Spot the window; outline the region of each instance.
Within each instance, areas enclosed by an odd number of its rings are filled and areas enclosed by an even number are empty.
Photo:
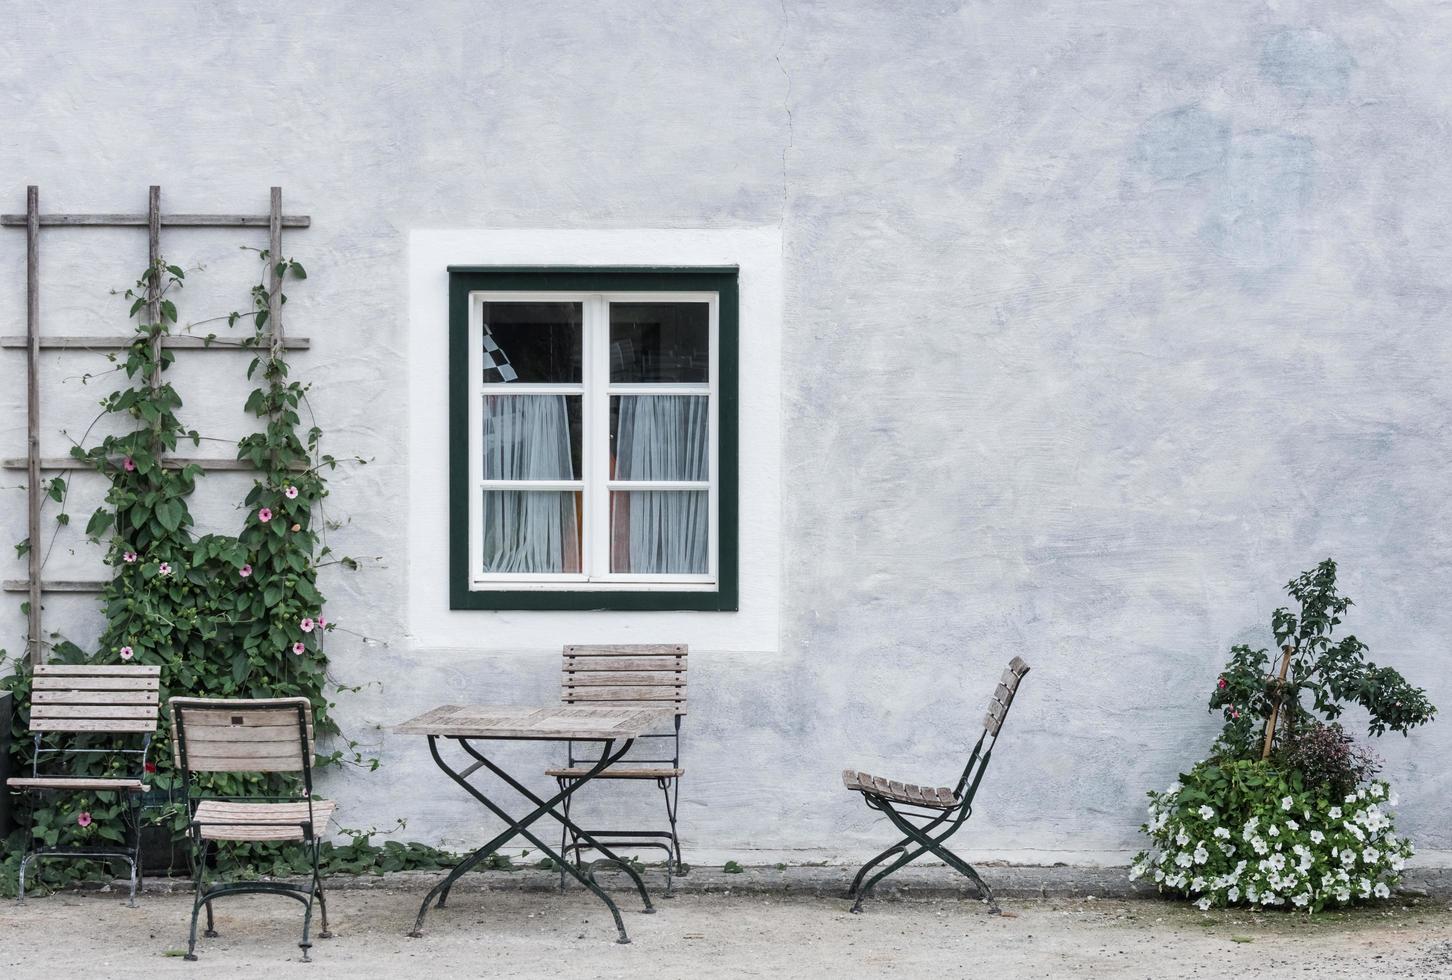
[[[735,269],[535,269],[451,268],[451,604],[453,608],[626,609],[736,609],[736,396],[737,278]]]

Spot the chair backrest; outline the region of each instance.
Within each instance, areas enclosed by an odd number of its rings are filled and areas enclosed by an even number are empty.
[[[677,717],[687,714],[687,666],[688,646],[684,644],[659,645],[566,645],[563,652],[562,701],[566,704],[580,704],[596,706],[673,707]]]
[[[996,739],[1015,696],[1021,680],[1030,670],[1029,665],[1018,656],[1014,656],[1003,673],[988,706],[984,722],[985,730],[989,736]]]
[[[169,701],[173,730],[173,750],[177,768],[190,772],[310,772],[314,753],[313,714],[310,700],[302,697],[270,699],[211,699],[174,697]]]
[[[156,730],[159,718],[159,689],[160,667],[140,665],[36,665],[32,680],[30,731],[34,733],[56,733],[149,734]]]

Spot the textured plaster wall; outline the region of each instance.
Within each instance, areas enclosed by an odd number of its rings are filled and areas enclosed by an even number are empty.
[[[383,560],[358,575],[329,576],[330,614],[348,627],[331,649],[338,681],[366,688],[338,701],[349,734],[382,751],[382,769],[330,778],[348,827],[410,819],[409,835],[459,844],[482,831],[419,750],[377,728],[442,700],[550,700],[560,642],[587,640],[540,614],[531,644],[499,643],[491,613],[453,613],[476,642],[436,647],[414,637],[406,600],[415,550],[444,547],[407,536],[410,401],[441,394],[406,389],[409,233],[421,229],[780,229],[783,291],[781,348],[779,641],[768,651],[696,644],[683,823],[697,858],[779,851],[859,855],[886,833],[836,782],[844,764],[951,782],[998,668],[1015,652],[1035,665],[982,794],[971,851],[1030,858],[1107,859],[1135,847],[1143,789],[1165,785],[1204,749],[1215,729],[1202,704],[1229,645],[1261,641],[1280,583],[1327,554],[1342,561],[1355,632],[1449,707],[1448,382],[1450,7],[1439,3],[1279,2],[652,3],[174,4],[140,15],[133,4],[97,2],[75,11],[6,0],[0,17],[0,199],[14,212],[33,181],[47,210],[139,210],[153,181],[172,210],[261,210],[272,182],[315,224],[287,246],[313,273],[287,306],[292,328],[315,339],[297,363],[336,453],[371,458],[334,481],[338,549]],[[106,290],[128,283],[145,258],[141,233],[56,231],[45,235],[44,329],[60,334],[117,330],[125,310]],[[1447,723],[1380,744],[1404,802],[1404,825],[1428,849],[1451,849]],[[192,319],[243,304],[248,261],[224,235],[168,232],[168,257],[209,267],[183,295]],[[224,438],[243,432],[241,366],[220,355],[179,372],[197,427]],[[47,452],[84,428],[105,380],[80,381],[103,362],[46,356]],[[0,455],[23,451],[23,358],[0,355]],[[0,233],[0,321],[14,334],[23,322],[23,236]],[[98,625],[90,600],[56,597],[47,621],[85,643]],[[52,575],[94,573],[94,554],[66,533],[52,551]],[[0,539],[23,537],[23,494],[0,492]],[[9,599],[0,615],[5,645],[16,650],[24,627]],[[239,522],[223,493],[201,511],[217,527]],[[653,629],[644,617],[601,622],[601,632]]]

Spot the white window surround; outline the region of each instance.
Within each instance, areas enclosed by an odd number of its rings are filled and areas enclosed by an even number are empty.
[[[719,296],[715,293],[683,292],[616,292],[601,294],[550,291],[510,292],[475,291],[469,297],[470,399],[470,500],[471,590],[609,591],[709,591],[717,588],[719,511]],[[703,484],[611,480],[609,472],[609,400],[612,395],[690,394],[708,397],[709,476]],[[583,570],[575,574],[482,573],[481,499],[478,490],[536,489],[582,492],[585,500]],[[583,472],[580,481],[493,481],[483,478],[483,397],[492,395],[524,397],[534,394],[563,394],[583,398]],[[701,575],[611,573],[608,566],[611,549],[609,509],[611,490],[684,489],[708,491],[708,573]],[[583,376],[579,384],[523,384],[519,382],[482,383],[482,304],[490,302],[574,302],[583,305]],[[611,384],[608,360],[609,303],[671,303],[675,302],[705,303],[709,309],[709,381],[689,384]]]
[[[722,230],[626,229],[594,231],[522,229],[415,231],[409,235],[408,432],[407,628],[410,645],[481,650],[511,649],[556,650],[565,642],[687,642],[703,650],[775,652],[778,648],[782,548],[780,507],[781,439],[780,398],[780,350],[782,315],[782,241],[779,227]],[[448,477],[448,266],[453,265],[638,267],[739,266],[739,344],[741,363],[739,390],[739,612],[679,612],[591,611],[449,610],[447,559],[449,536]]]

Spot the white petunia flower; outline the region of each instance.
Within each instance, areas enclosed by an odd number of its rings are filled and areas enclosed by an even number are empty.
[[[1292,820],[1287,820],[1286,826],[1293,832],[1298,831],[1299,829],[1299,825],[1296,821]]]
[[[1381,855],[1380,851],[1373,847],[1367,847],[1362,852],[1362,858],[1368,864],[1375,864],[1379,859]]]
[[[1279,836],[1279,829],[1274,824],[1270,824],[1267,829],[1267,834],[1272,837]]]
[[[1221,827],[1217,827],[1213,832],[1213,836],[1214,836],[1223,840],[1227,840],[1231,837],[1231,833],[1227,828]]]
[[[1308,892],[1303,892],[1295,896],[1294,896],[1292,900],[1295,905],[1299,907],[1304,907],[1308,905],[1311,897]]]
[[[1207,805],[1203,805],[1199,808],[1198,812],[1202,819],[1209,820],[1215,816],[1215,811]]]
[[[1385,899],[1390,896],[1390,888],[1383,882],[1378,882],[1374,887],[1373,892],[1377,898]]]
[[[1196,903],[1197,907],[1202,911],[1208,911],[1212,905],[1210,897],[1204,897]]]
[[[1238,900],[1240,896],[1240,889],[1236,886],[1232,885],[1227,891],[1227,898],[1230,902],[1234,902]]]
[[[1186,868],[1190,867],[1192,863],[1192,855],[1188,852],[1182,852],[1175,857],[1175,862],[1179,867]]]
[[[1332,807],[1328,812],[1328,817],[1334,820],[1342,818],[1342,811],[1340,807]]]
[[[1209,857],[1209,853],[1202,844],[1197,846],[1193,854],[1193,859],[1195,864],[1205,864]]]
[[[1313,844],[1321,844],[1325,839],[1325,835],[1319,830],[1311,830],[1309,837]]]
[[[1281,801],[1281,807],[1283,811],[1289,811],[1295,802],[1291,796],[1284,796]]]
[[[1373,784],[1370,790],[1371,795],[1375,798],[1380,799],[1384,794],[1384,789],[1381,783]]]

